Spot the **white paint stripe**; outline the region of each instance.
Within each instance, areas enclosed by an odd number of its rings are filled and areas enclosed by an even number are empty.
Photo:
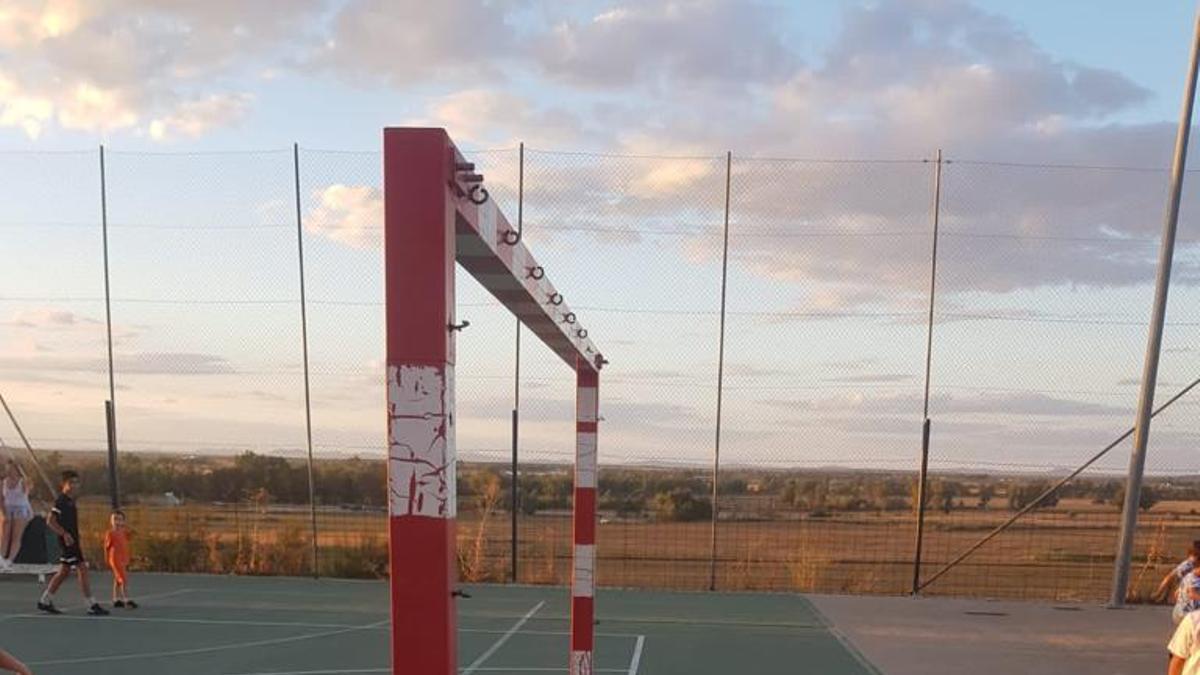
[[[582,488],[597,488],[597,434],[589,432],[577,432],[575,479],[575,487]]]
[[[546,602],[542,600],[530,610],[522,617],[492,645],[482,654],[471,663],[467,668],[462,671],[465,675],[478,671],[483,664],[493,655],[540,610],[545,606]]]
[[[632,659],[628,671],[627,675],[638,675],[639,668],[645,641],[645,636],[640,634],[637,638]]]
[[[453,390],[454,374],[452,365],[438,366],[401,364],[388,366],[387,376],[389,421],[389,464],[388,475],[390,516],[417,516],[450,519],[455,517],[455,457],[453,420],[454,404]]]
[[[594,581],[595,545],[574,545],[572,596],[589,598],[594,597]]]
[[[390,618],[375,623],[342,629],[288,637],[178,650],[77,658],[71,659],[61,659],[30,662],[33,666],[90,663],[102,663],[143,659],[173,657],[276,645],[335,636],[361,630],[371,629],[390,622]]]
[[[597,422],[598,408],[598,390],[594,387],[577,387],[577,422]]]

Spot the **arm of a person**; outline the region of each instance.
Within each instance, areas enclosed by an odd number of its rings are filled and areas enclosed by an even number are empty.
[[[1162,599],[1166,597],[1177,578],[1174,571],[1171,571],[1165,576],[1154,593],[1154,597]]]
[[[1170,660],[1167,671],[1167,675],[1182,675],[1184,666],[1186,662],[1186,660],[1176,655],[1172,654]]]
[[[47,526],[59,536],[65,539],[73,539],[58,522],[58,514],[52,510],[47,521]]]
[[[30,671],[28,667],[5,650],[0,649],[0,668],[6,669],[20,675],[32,675],[32,671]]]

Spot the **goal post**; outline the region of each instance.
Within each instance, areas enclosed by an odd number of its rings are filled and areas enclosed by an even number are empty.
[[[388,471],[392,673],[398,674],[456,675],[456,482],[454,374],[456,332],[461,329],[455,314],[455,264],[459,264],[575,371],[577,388],[574,541],[569,659],[571,675],[591,675],[593,659],[598,394],[599,372],[605,361],[582,326],[485,189],[483,181],[442,128],[388,128],[384,130],[384,201],[388,438]]]

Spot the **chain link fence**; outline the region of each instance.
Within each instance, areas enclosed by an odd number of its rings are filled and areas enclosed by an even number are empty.
[[[1120,444],[974,551],[971,547],[1125,431],[1132,423],[1144,351],[1166,171],[1146,168],[1030,165],[929,158],[862,160],[620,156],[519,148],[470,152],[493,198],[514,223],[612,361],[602,377],[599,571],[601,584],[631,587],[901,594],[921,584],[924,593],[1097,601],[1108,593],[1130,443]],[[106,215],[115,394],[122,483],[143,569],[368,577],[386,575],[385,446],[380,393],[384,359],[381,158],[377,152],[286,149],[278,151],[193,154],[112,152],[98,153],[0,153],[0,385],[47,468],[84,467],[88,530],[98,536],[106,516],[104,401],[109,397],[103,220]],[[468,275],[458,274],[458,315],[471,323],[458,342],[459,564],[464,580],[566,583],[570,574],[574,385],[570,371]],[[1132,578],[1132,596],[1143,599],[1200,530],[1199,399],[1189,393],[1156,417]],[[1191,197],[1184,206],[1157,400],[1163,402],[1200,376],[1200,238]],[[932,426],[922,548],[917,561],[918,481],[926,405]],[[20,458],[16,434],[2,432],[0,442]],[[519,472],[513,481],[514,423]]]

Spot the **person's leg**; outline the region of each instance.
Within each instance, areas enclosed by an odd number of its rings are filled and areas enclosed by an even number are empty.
[[[87,561],[81,560],[76,571],[79,577],[80,588],[89,606],[88,614],[98,616],[106,615],[110,613],[101,607],[91,592],[89,573],[89,567]]]
[[[20,517],[12,519],[12,532],[8,552],[4,557],[12,562],[18,556],[21,549],[23,537],[25,531],[30,521],[29,518]]]
[[[84,598],[88,600],[89,604],[95,604],[91,591],[88,571],[88,567],[86,563],[81,562],[77,569],[77,573],[80,589]]]
[[[39,610],[54,614],[61,613],[53,606],[52,597],[58,590],[70,572],[70,568],[68,564],[64,563],[60,563],[59,569],[51,579],[38,601],[37,606]]]
[[[0,558],[7,560],[11,560],[14,556],[10,556],[10,549],[12,545],[13,527],[13,519],[7,517],[7,514],[2,514],[0,518],[2,518],[2,525],[0,525]]]
[[[56,593],[70,573],[70,566],[64,563],[61,563],[58,570],[47,585],[47,595],[52,595]]]

